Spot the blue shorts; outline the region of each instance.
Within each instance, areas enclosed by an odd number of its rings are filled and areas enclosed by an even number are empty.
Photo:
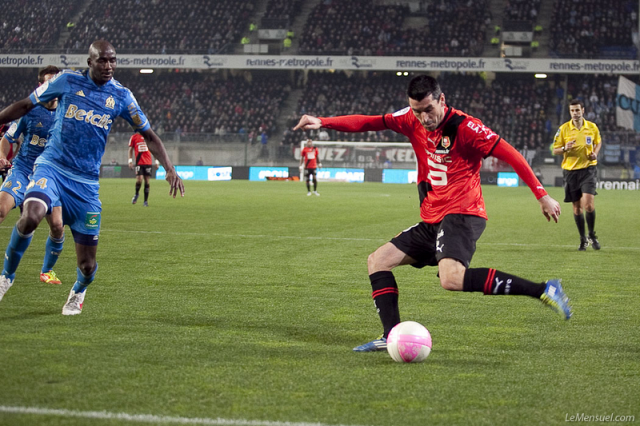
[[[99,199],[99,183],[84,183],[68,178],[49,165],[43,164],[36,164],[30,183],[24,196],[25,200],[36,199],[47,206],[47,214],[51,214],[51,208],[60,205],[62,209],[63,222],[71,228],[75,242],[79,244],[93,246],[97,245],[101,222],[101,203]]]
[[[25,191],[30,179],[28,178],[33,170],[25,170],[19,167],[15,166],[8,170],[9,171],[0,191],[8,193],[14,198],[15,203],[14,208],[19,206],[23,203]]]

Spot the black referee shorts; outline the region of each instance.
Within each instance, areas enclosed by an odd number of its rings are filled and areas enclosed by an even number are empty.
[[[563,170],[565,197],[564,202],[574,202],[579,201],[584,193],[595,195],[597,195],[596,189],[597,187],[597,166],[591,166],[583,169],[571,170]]]
[[[458,260],[468,268],[473,255],[476,249],[476,242],[482,234],[486,226],[486,220],[482,217],[458,214],[446,215],[440,223],[432,224],[421,222],[405,230],[389,241],[407,255],[417,261],[411,265],[419,269],[428,266],[436,266],[442,258],[452,258]]]

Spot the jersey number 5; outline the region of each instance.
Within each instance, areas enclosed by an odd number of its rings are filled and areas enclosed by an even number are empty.
[[[443,186],[447,185],[447,166],[442,164],[438,164],[434,162],[430,159],[428,159],[428,165],[430,169],[428,176],[430,182],[432,186]]]

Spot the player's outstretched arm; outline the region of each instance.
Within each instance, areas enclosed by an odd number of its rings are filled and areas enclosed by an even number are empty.
[[[166,171],[166,179],[170,186],[170,192],[169,194],[175,198],[178,193],[178,191],[183,198],[185,192],[183,183],[181,179],[177,174],[173,165],[169,158],[165,148],[161,140],[150,127],[146,130],[141,132],[152,154],[160,163]]]
[[[0,112],[0,125],[5,124],[12,121],[22,117],[30,111],[35,106],[29,97],[23,99],[12,104],[1,111]]]
[[[316,130],[322,127],[322,121],[318,118],[313,116],[307,115],[303,115],[300,120],[298,124],[293,128],[294,131],[299,129],[306,130]]]
[[[518,175],[529,187],[536,197],[541,207],[543,215],[550,221],[552,217],[556,223],[561,212],[559,203],[548,195],[544,188],[533,172],[533,171],[521,154],[504,140],[500,140],[494,148],[491,155],[508,163]]]

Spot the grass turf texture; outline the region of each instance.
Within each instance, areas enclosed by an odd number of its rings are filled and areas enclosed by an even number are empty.
[[[47,231],[43,222],[17,272],[15,284],[0,303],[0,405],[174,416],[357,425],[450,424],[560,424],[575,413],[640,416],[640,323],[638,218],[640,211],[637,191],[603,191],[596,199],[597,225],[602,251],[577,252],[578,238],[569,203],[564,205],[560,224],[546,223],[528,188],[483,187],[490,219],[471,266],[496,268],[537,281],[561,277],[574,306],[574,318],[566,323],[536,300],[524,297],[494,297],[446,291],[439,287],[435,268],[415,269],[408,266],[396,269],[402,319],[419,321],[429,329],[435,342],[430,357],[422,364],[397,364],[385,353],[354,354],[351,348],[378,336],[381,327],[371,300],[366,264],[367,255],[396,234],[419,220],[415,185],[320,183],[321,197],[307,197],[304,184],[287,182],[186,182],[187,197],[170,200],[166,182],[153,181],[149,208],[130,204],[134,180],[102,180],[103,215],[96,281],[89,287],[82,315],[64,318],[59,312],[75,279],[75,254],[70,231],[56,270],[63,283],[62,287],[38,282]],[[122,424],[127,422],[0,413],[0,425]],[[17,215],[15,210],[0,228],[0,241],[4,250]],[[550,188],[551,195],[561,200],[561,188]]]

